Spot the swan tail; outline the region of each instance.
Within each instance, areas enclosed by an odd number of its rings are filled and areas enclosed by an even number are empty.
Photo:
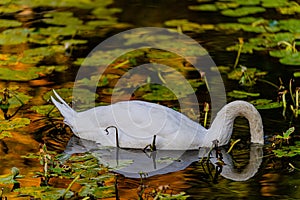
[[[59,96],[55,90],[53,90],[53,92],[55,96],[57,99],[57,100],[53,97],[51,95],[51,100],[53,103],[58,109],[65,119],[70,119],[74,118],[74,117],[77,112],[73,109]]]

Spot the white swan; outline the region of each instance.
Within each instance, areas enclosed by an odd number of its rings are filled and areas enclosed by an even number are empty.
[[[211,147],[213,141],[217,140],[220,146],[228,144],[232,133],[234,120],[238,115],[247,118],[250,126],[251,142],[262,144],[264,143],[263,134],[263,127],[261,117],[259,113],[252,104],[244,101],[235,101],[226,105],[219,111],[210,128],[206,129],[199,124],[193,121],[184,115],[170,108],[157,104],[141,101],[125,101],[106,106],[101,106],[81,112],[77,112],[70,107],[55,91],[53,91],[58,101],[51,97],[52,101],[64,117],[64,121],[72,130],[75,135],[81,138],[94,141],[104,146],[118,146],[124,148],[143,148],[154,142],[157,149],[176,150],[197,149],[200,147]]]

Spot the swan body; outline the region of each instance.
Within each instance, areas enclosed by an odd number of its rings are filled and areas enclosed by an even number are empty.
[[[247,118],[250,126],[251,142],[262,144],[264,143],[263,134],[263,127],[261,117],[259,113],[252,104],[244,101],[235,101],[226,105],[219,111],[210,128],[206,129],[200,125],[179,112],[164,106],[152,103],[141,101],[126,101],[120,102],[106,106],[100,106],[81,112],[77,112],[70,107],[54,90],[57,100],[51,97],[52,101],[64,117],[64,123],[70,127],[75,135],[84,139],[94,141],[104,146],[118,146],[124,148],[138,148],[142,149],[153,142],[155,136],[155,145],[157,149],[168,150],[186,150],[199,149],[199,147],[212,147],[213,141],[218,140],[220,146],[228,144],[232,133],[234,120],[238,115]]]

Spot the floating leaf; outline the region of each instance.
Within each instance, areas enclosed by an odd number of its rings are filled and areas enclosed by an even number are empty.
[[[23,104],[21,103],[25,104],[28,103],[28,102],[32,97],[23,93],[19,92],[12,92],[11,97],[11,99],[10,97],[8,101],[9,103],[9,108],[14,108],[19,107]]]
[[[48,186],[46,187],[24,187],[16,189],[15,191],[20,193],[20,195],[27,195],[32,196],[35,198],[45,200],[55,200],[60,199],[63,195],[65,193],[66,189],[50,187]],[[65,196],[66,198],[70,198],[73,196],[73,192],[70,191],[69,190]]]
[[[200,11],[218,11],[218,7],[214,4],[204,4],[200,5],[194,5],[187,7],[191,10]]]
[[[257,99],[250,102],[250,103],[254,105],[257,109],[271,109],[278,108],[282,107],[282,102],[273,102],[272,100],[266,99]]]
[[[294,53],[286,56],[280,59],[280,63],[287,65],[292,65],[299,66],[300,64],[300,52],[296,52],[298,53]]]
[[[260,96],[260,93],[251,93],[243,91],[235,90],[232,91],[227,93],[228,96],[233,97],[238,99],[243,98],[252,97],[256,97]]]
[[[251,24],[260,20],[264,20],[264,18],[249,17],[242,17],[244,18],[240,18],[239,17],[238,22],[242,23]]]
[[[6,137],[10,137],[9,138],[13,137],[10,131],[3,131],[1,132],[0,133],[0,139],[2,139]]]
[[[37,113],[45,116],[48,115],[51,117],[56,117],[61,115],[57,112],[56,113],[54,108],[56,107],[53,105],[41,105],[39,106],[33,106],[29,109]]]
[[[10,2],[5,2],[7,0],[3,0],[5,1],[3,2],[4,1],[0,1],[2,2],[0,3],[5,5],[1,5],[0,8],[0,13],[4,13],[8,14],[11,13],[15,13],[24,9],[24,7],[20,5],[18,5],[11,3],[11,0],[8,0]]]
[[[300,13],[300,8],[299,4],[295,3],[296,2],[292,2],[288,5],[290,6],[285,7],[281,6],[283,7],[277,7],[277,9],[281,14],[286,15],[293,15],[297,13]]]
[[[288,56],[289,56],[293,53],[292,52],[284,49],[280,50],[275,50],[269,51],[270,56],[274,57],[281,58]]]
[[[189,31],[198,32],[203,32],[205,30],[211,30],[215,27],[212,25],[206,25],[208,24],[201,25],[197,23],[188,21],[187,19],[177,19],[173,20],[165,21],[164,25],[171,27],[180,27],[182,31]]]
[[[122,9],[120,8],[114,8],[100,7],[96,7],[92,12],[92,14],[96,16],[99,19],[109,19],[107,20],[111,19],[112,15],[114,15],[114,14],[122,12]]]
[[[28,41],[28,37],[31,31],[32,30],[21,28],[16,28],[12,29],[8,29],[0,33],[0,45],[14,45],[18,44],[25,43]]]
[[[68,36],[75,35],[77,30],[73,26],[59,27],[49,26],[51,27],[44,28],[40,28],[39,30],[40,34],[54,36],[52,35],[61,36]]]
[[[242,8],[232,9],[223,10],[221,13],[226,16],[234,17],[238,17],[245,16],[250,14],[254,14],[263,12],[267,11],[264,8],[260,7],[240,7]]]
[[[295,72],[294,71],[293,76],[296,78],[300,77],[300,72]]]
[[[276,8],[283,7],[289,5],[288,1],[286,0],[262,0],[262,6],[266,8]]]
[[[83,23],[81,19],[80,21],[77,17],[73,17],[73,13],[71,12],[55,12],[53,13],[48,13],[44,15],[45,19],[43,19],[44,22],[50,24],[60,25],[73,26],[79,25]]]
[[[87,42],[87,40],[72,39],[68,40],[61,41],[63,42],[61,43],[65,44],[66,47],[66,44],[73,45],[82,44],[86,44]]]
[[[74,97],[75,98],[74,101],[79,104],[80,109],[85,109],[92,107],[90,106],[95,106],[95,97],[96,99],[99,95],[92,92],[87,89],[76,89],[76,94],[78,94],[78,95]],[[73,89],[71,88],[63,88],[59,89],[56,89],[56,92],[67,102],[72,102],[73,99]],[[50,96],[54,96],[51,90],[43,96],[44,100],[48,101],[50,100]],[[80,106],[80,103],[85,105]],[[76,105],[77,107],[77,104]]]
[[[285,20],[279,20],[278,26],[283,30],[285,30],[289,31],[293,33],[300,33],[300,19],[287,19]]]
[[[20,128],[25,126],[29,124],[30,124],[30,119],[26,118],[12,118],[14,119],[6,120],[0,120],[0,137],[4,137],[6,135],[10,136],[10,134],[5,131],[8,131]],[[5,130],[4,135],[1,136],[1,133]]]
[[[0,19],[0,27],[3,27],[1,28],[6,27],[14,27],[21,26],[22,24],[22,23],[15,20]]]

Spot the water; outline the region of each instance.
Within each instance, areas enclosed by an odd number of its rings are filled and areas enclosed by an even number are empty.
[[[267,143],[264,149],[264,156],[257,172],[251,177],[245,181],[235,181],[217,174],[212,162],[205,166],[197,162],[193,162],[188,168],[163,175],[156,175],[143,180],[143,184],[154,190],[163,185],[167,185],[176,193],[184,191],[193,199],[260,199],[264,198],[277,199],[297,199],[300,195],[300,174],[297,169],[292,170],[291,166],[300,167],[300,163],[297,158],[289,159],[281,159],[271,156],[269,148],[272,135],[280,134],[287,129],[292,121],[292,125],[299,129],[299,119],[291,119],[291,113],[287,113],[287,118],[282,117],[281,109],[264,110],[260,111],[263,120]],[[51,76],[45,75],[36,80],[20,82],[0,81],[1,88],[15,85],[19,86],[24,93],[30,93],[33,97],[29,103],[19,112],[17,116],[25,116],[31,119],[31,125],[20,132],[13,132],[13,137],[0,140],[0,153],[1,159],[0,170],[2,174],[7,174],[13,166],[20,168],[22,175],[32,176],[34,171],[39,171],[41,167],[39,163],[19,156],[32,152],[38,152],[40,143],[46,142],[49,149],[62,153],[71,137],[71,132],[59,131],[62,127],[61,118],[52,120],[54,124],[50,123],[47,118],[42,117],[27,109],[32,105],[40,105],[45,103],[41,96],[53,88],[71,87],[75,78],[77,69],[72,67],[67,70],[51,74]],[[209,23],[230,22],[234,19],[215,14],[205,12],[201,13],[188,10],[186,6],[196,4],[196,1],[180,1],[174,0],[166,2],[136,0],[127,2],[116,0],[112,7],[121,7],[124,11],[116,15],[119,21],[129,23],[136,27],[152,26],[162,27],[165,20],[186,18],[199,23]],[[238,37],[250,37],[251,33],[245,36],[243,32],[233,34],[208,31],[200,34],[187,33],[207,49],[217,65],[233,65],[236,57],[236,52],[225,52],[225,47],[236,42]],[[263,52],[257,52],[252,55],[242,54],[240,62],[250,67],[257,67],[268,72],[264,79],[279,85],[278,77],[282,78],[283,82],[287,85],[292,73],[297,69],[279,64],[277,60],[270,57]],[[112,29],[100,37],[96,37],[97,34],[89,33],[82,38],[89,38],[88,44],[74,51],[71,57],[60,53],[55,58],[55,62],[70,65],[78,57],[83,57],[100,42],[104,39],[122,30]],[[125,199],[136,198],[139,191],[140,179],[135,179],[119,176],[118,183],[119,196]],[[237,144],[231,155],[235,165],[234,169],[240,172],[244,170],[249,163],[250,147],[245,141]],[[42,17],[42,13],[59,11],[51,8],[41,8],[33,10],[25,9],[15,16],[28,27],[36,27],[40,25],[39,21]],[[252,92],[261,92],[263,97],[276,100],[277,96],[277,89],[264,82],[260,82],[251,88]],[[238,118],[235,125],[233,138],[247,140],[249,136],[247,121]],[[17,46],[5,45],[1,46],[0,53],[15,53],[22,54],[22,50],[34,47],[35,45],[22,44]],[[227,90],[240,89],[236,81],[228,80],[226,76],[222,75]],[[88,18],[87,13],[80,9],[64,9],[73,11],[83,19]],[[177,103],[173,101],[165,101],[165,105],[171,105],[176,107]],[[108,103],[110,99],[103,95],[102,100]],[[14,15],[5,15],[5,18],[14,18]],[[21,15],[30,11],[31,15]],[[46,60],[46,62],[53,62],[53,60]]]

